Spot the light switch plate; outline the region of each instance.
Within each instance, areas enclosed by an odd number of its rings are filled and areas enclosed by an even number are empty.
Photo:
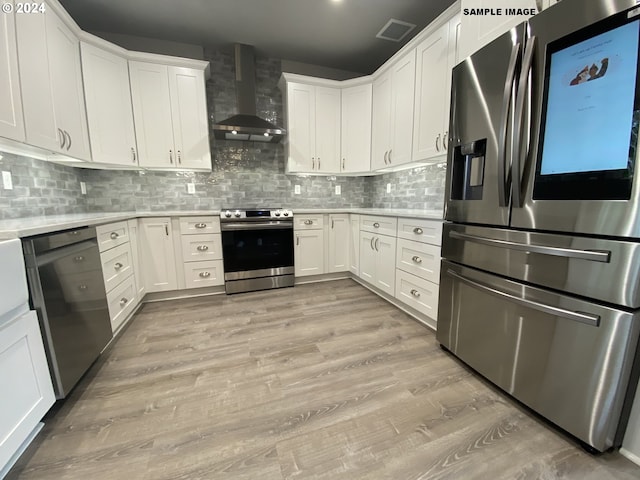
[[[340,185],[336,185],[335,188],[335,194],[337,195],[341,195],[341,187]]]
[[[187,193],[190,194],[195,194],[195,184],[193,183],[187,183]]]
[[[11,173],[8,171],[2,171],[2,174],[3,188],[7,190],[12,190],[13,188]]]
[[[86,183],[84,182],[80,182],[81,193],[82,195],[86,195],[87,192],[86,187]]]
[[[301,194],[301,189],[300,185],[295,185],[294,188],[294,194],[298,195]]]
[[[386,188],[386,193],[391,193],[391,183],[387,183]]]

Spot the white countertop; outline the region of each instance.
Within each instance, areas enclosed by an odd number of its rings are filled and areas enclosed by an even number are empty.
[[[220,210],[204,210],[200,211],[152,211],[142,212],[96,213],[72,214],[22,218],[6,220],[0,220],[0,240],[26,237],[86,226],[93,226],[125,220],[136,218],[153,217],[161,217],[219,215]],[[348,213],[374,215],[405,217],[435,220],[442,220],[442,211],[426,210],[394,209],[365,208],[315,209],[306,209],[293,209],[294,214]]]

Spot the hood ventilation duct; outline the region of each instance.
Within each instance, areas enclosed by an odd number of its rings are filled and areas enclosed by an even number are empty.
[[[230,117],[225,120],[213,125],[215,139],[254,141],[272,143],[278,143],[284,136],[286,131],[270,122],[257,116],[256,111],[255,78],[255,59],[254,48],[251,46],[235,44],[236,91],[237,101],[239,114]]]

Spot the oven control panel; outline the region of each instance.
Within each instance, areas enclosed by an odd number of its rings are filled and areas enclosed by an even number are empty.
[[[260,209],[252,210],[230,209],[223,209],[220,214],[221,221],[255,220],[259,220],[260,218],[275,219],[282,219],[293,218],[293,212],[288,209]]]

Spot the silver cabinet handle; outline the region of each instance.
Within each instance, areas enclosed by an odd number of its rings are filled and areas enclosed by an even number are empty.
[[[387,158],[388,154],[388,151],[385,151],[384,156],[384,160],[385,166],[388,162]]]
[[[88,287],[86,284],[82,284],[78,286],[78,289],[81,291],[85,291],[89,288]]]
[[[300,237],[298,236],[296,236],[296,245],[298,246],[300,243]]]
[[[200,272],[199,275],[202,278],[207,278],[211,276],[210,272]]]
[[[374,222],[376,223],[373,223],[373,227],[375,228],[379,228],[380,226],[380,224],[378,222]]]
[[[72,142],[70,134],[65,130],[64,129],[64,134],[67,140],[67,144],[66,148],[67,152],[70,148],[72,144]]]
[[[467,278],[462,275],[457,273],[450,269],[445,273],[472,287],[490,294],[507,300],[514,303],[545,313],[565,318],[582,323],[598,327],[601,316],[582,312],[572,311],[538,302],[517,296],[504,292],[485,284]]]
[[[420,296],[420,292],[415,289],[412,289],[410,292],[410,294],[416,298],[419,298]]]
[[[177,150],[177,156],[178,162],[179,164],[183,163],[181,161],[181,151],[179,150]]]
[[[370,241],[370,246],[372,250],[374,250],[373,241],[374,243],[374,238],[373,235]]]
[[[195,228],[200,229],[206,228],[207,226],[207,224],[205,223],[196,223],[195,226]]]
[[[122,297],[119,302],[120,306],[123,306],[127,304],[129,300],[125,297]]]
[[[440,134],[438,134],[436,138],[435,143],[436,151],[439,152],[440,150],[439,146]]]
[[[308,219],[304,221],[304,224],[307,225],[311,225],[313,224],[313,220]]]
[[[115,270],[119,270],[125,266],[121,263],[119,262],[114,264],[114,268]]]
[[[173,164],[173,151],[171,150],[169,150],[169,155],[170,163]]]
[[[165,229],[165,233],[167,237],[169,234],[168,224],[165,224],[164,227]]]
[[[206,245],[199,245],[198,247],[197,245],[197,250],[201,252],[207,251],[209,247]]]
[[[312,170],[315,170],[315,159],[316,158],[312,157]]]
[[[378,246],[379,242],[379,238],[377,236],[375,239],[374,246],[376,251],[379,251]]]
[[[345,158],[343,158],[342,161],[342,170],[346,169],[345,168]]]
[[[418,264],[421,264],[422,262],[422,261],[421,257],[417,256],[418,255],[412,257],[412,261]]]
[[[132,159],[133,163],[136,163],[137,159],[136,151],[134,147],[132,147],[131,150],[132,155]]]
[[[419,227],[415,227],[412,232],[418,235],[424,234],[423,233],[423,229]]]
[[[81,255],[74,257],[74,261],[77,262],[81,262],[85,260],[85,257]]]
[[[60,148],[63,149],[65,148],[66,142],[66,137],[63,132],[59,127],[58,130],[60,138]]]
[[[442,142],[443,148],[446,152],[447,148],[447,143],[448,135],[448,131],[445,131],[444,135],[443,136],[443,140]]]
[[[120,235],[116,232],[111,232],[110,237],[110,238],[114,240],[118,238],[119,236]]]
[[[595,251],[537,245],[530,245],[511,241],[494,239],[467,234],[455,231],[449,231],[450,238],[465,240],[471,242],[491,246],[502,247],[514,250],[532,253],[536,253],[554,256],[609,263],[611,254],[611,251]]]
[[[390,149],[388,155],[388,159],[390,165],[392,162],[392,149]]]

